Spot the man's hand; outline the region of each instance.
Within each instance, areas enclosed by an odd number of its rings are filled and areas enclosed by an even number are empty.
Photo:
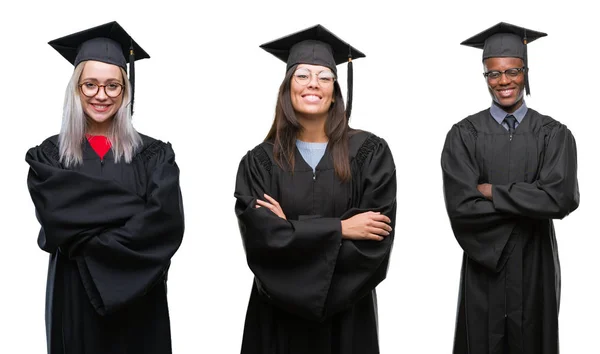
[[[486,183],[482,184],[477,185],[477,188],[480,193],[484,195],[483,196],[489,200],[492,200],[492,184]]]

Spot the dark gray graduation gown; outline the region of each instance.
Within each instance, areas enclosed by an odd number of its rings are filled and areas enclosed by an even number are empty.
[[[181,243],[184,229],[183,211],[179,183],[179,171],[170,145],[143,135],[143,147],[130,163],[114,163],[112,150],[101,160],[86,140],[83,147],[83,164],[66,170],[59,161],[57,135],[28,151],[26,159],[30,166],[27,182],[41,228],[38,239],[39,246],[50,254],[46,300],[46,321],[48,354],[92,354],[171,353],[170,329],[166,293],[166,277],[171,258]]]
[[[239,166],[235,194],[237,200],[235,208],[249,266],[255,276],[247,312],[241,353],[246,354],[346,354],[379,353],[375,287],[385,278],[394,236],[393,232],[382,241],[354,241],[342,239],[340,221],[365,211],[380,211],[391,219],[394,228],[396,204],[396,188],[395,167],[391,153],[385,141],[367,132],[358,132],[349,138],[352,182],[342,183],[335,175],[332,158],[328,150],[317,166],[315,174],[296,148],[294,173],[283,171],[274,161],[272,143],[262,143],[244,157]],[[281,219],[265,208],[255,209],[256,198],[262,198],[265,192],[279,202],[288,220]]]
[[[558,354],[558,315],[560,296],[560,268],[552,219],[562,219],[578,207],[579,199],[575,140],[566,126],[530,108],[511,139],[507,130],[496,122],[487,109],[465,119],[453,126],[447,136],[441,159],[446,207],[456,239],[464,251],[454,347],[454,354]],[[487,200],[475,187],[483,182],[493,184],[492,201]]]

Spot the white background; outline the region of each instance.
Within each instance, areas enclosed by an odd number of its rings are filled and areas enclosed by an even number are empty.
[[[0,353],[45,353],[44,302],[48,256],[36,246],[38,226],[26,185],[25,152],[59,130],[64,92],[73,68],[46,43],[64,35],[116,19],[153,58],[136,63],[137,80],[135,126],[141,132],[172,143],[180,166],[186,218],[186,232],[182,246],[174,258],[168,283],[174,353],[239,353],[246,307],[253,279],[246,262],[233,210],[235,174],[241,157],[264,138],[272,121],[277,93],[286,65],[259,48],[262,43],[320,23],[368,55],[354,63],[355,83],[351,126],[371,131],[388,140],[396,161],[398,182],[398,210],[395,245],[387,279],[378,287],[381,353],[451,353],[462,251],[451,232],[443,202],[440,155],[446,133],[454,122],[489,106],[491,101],[482,75],[481,51],[458,45],[463,40],[501,21],[549,33],[529,46],[531,88],[534,94],[526,99],[528,106],[566,123],[577,138],[581,200],[579,210],[556,224],[562,268],[563,288],[560,319],[562,353],[598,352],[600,300],[597,254],[600,243],[596,201],[600,196],[597,184],[600,122],[597,103],[600,29],[592,5],[581,5],[583,1],[563,1],[560,7],[548,2],[421,1],[405,4],[371,1],[352,2],[214,1],[194,5],[172,0],[164,2],[86,1],[13,2],[4,4],[0,13],[0,93],[3,145],[1,182],[0,331]],[[344,94],[346,65],[338,67]]]

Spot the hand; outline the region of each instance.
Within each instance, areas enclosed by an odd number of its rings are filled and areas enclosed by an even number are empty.
[[[354,240],[373,240],[380,241],[384,239],[384,237],[388,236],[392,229],[390,225],[387,225],[392,222],[387,216],[377,212],[368,211],[358,214],[348,219],[341,221],[342,227],[342,238]]]
[[[257,199],[257,203],[256,208],[265,207],[270,210],[278,216],[283,219],[287,219],[279,203],[274,199],[268,195],[264,193],[264,198],[268,201],[262,201],[264,200]]]
[[[483,196],[489,200],[492,200],[492,184],[484,183],[486,184],[481,184],[477,185],[477,189]]]

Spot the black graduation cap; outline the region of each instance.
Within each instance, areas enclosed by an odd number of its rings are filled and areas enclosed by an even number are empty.
[[[346,62],[348,62],[348,89],[346,111],[346,116],[349,120],[352,107],[352,97],[353,75],[352,59],[366,57],[363,53],[339,38],[320,24],[278,39],[261,45],[260,47],[288,64],[286,70],[297,64],[307,64],[324,66],[329,68],[337,75],[336,65]]]
[[[84,61],[89,60],[93,60],[115,65],[127,70],[126,64],[129,63],[130,68],[129,73],[132,94],[130,106],[133,115],[134,90],[135,86],[135,74],[134,61],[151,57],[131,38],[131,36],[115,21],[104,24],[53,40],[48,43],[64,57],[68,61],[75,66]]]
[[[483,49],[483,60],[493,57],[514,57],[523,59],[526,68],[525,75],[525,86],[527,94],[530,94],[528,73],[527,48],[527,44],[548,34],[536,31],[506,23],[501,22],[462,42],[461,45],[471,46],[479,49]]]

